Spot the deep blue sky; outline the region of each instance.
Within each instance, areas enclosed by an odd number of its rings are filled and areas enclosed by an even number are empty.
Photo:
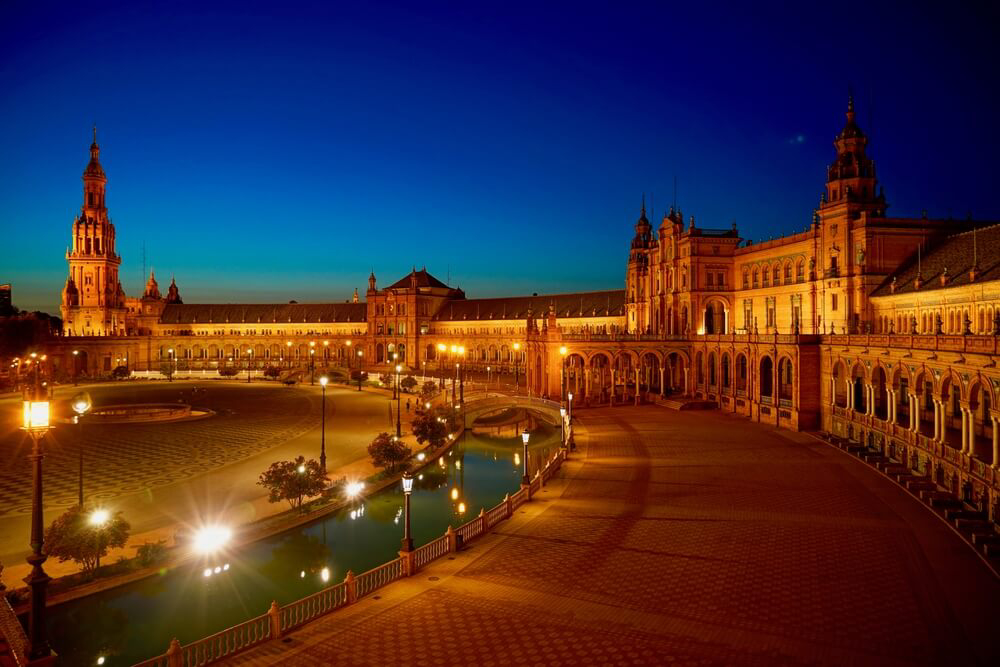
[[[996,10],[939,2],[928,8],[812,3],[764,8],[756,3],[527,3],[297,3],[237,4],[76,2],[67,6],[7,0],[0,8],[0,125],[3,129],[0,192],[3,213],[0,282],[12,281],[17,306],[57,309],[71,221],[79,206],[91,124],[97,121],[125,288],[131,296],[141,291],[141,245],[164,286],[173,272],[187,302],[345,300],[373,267],[382,285],[422,265],[476,296],[620,287],[641,193],[653,193],[657,219],[670,202],[675,175],[680,207],[705,227],[738,224],[744,237],[758,239],[799,230],[810,223],[852,84],[893,214],[1000,217],[995,185],[998,148]]]

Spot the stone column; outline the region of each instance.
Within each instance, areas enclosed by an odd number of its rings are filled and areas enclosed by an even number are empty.
[[[617,372],[615,368],[612,368],[610,373],[611,379],[611,384],[609,398],[610,396],[610,404],[614,406],[614,401],[616,386],[616,378]]]
[[[961,415],[961,437],[960,442],[961,446],[960,449],[961,453],[966,454],[969,447],[969,437],[970,433],[969,422],[969,411],[965,406],[960,407]]]
[[[689,374],[690,368],[685,366],[684,371],[684,396],[689,396]]]
[[[638,405],[640,400],[640,371],[637,366],[634,371],[635,385],[635,405]]]
[[[934,423],[932,441],[937,442],[939,434],[939,425],[938,402],[937,398],[932,398],[933,412],[933,425]]]
[[[894,390],[887,387],[886,392],[886,398],[887,402],[886,417],[887,422],[891,425],[895,423],[894,412],[895,405]]]
[[[836,405],[836,379],[831,377],[830,386],[830,399],[829,403],[832,407]]]
[[[1000,420],[995,416],[991,416],[992,426],[992,467],[996,469],[1000,468]]]
[[[665,376],[665,368],[661,365],[659,369],[660,379],[660,393],[661,397],[665,397],[665,384],[664,380]]]
[[[589,366],[586,370],[584,374],[585,384],[585,400],[588,405],[591,399],[591,376],[593,373],[593,368]]]
[[[854,409],[854,382],[850,380],[847,384],[847,396],[848,410],[853,411]]]

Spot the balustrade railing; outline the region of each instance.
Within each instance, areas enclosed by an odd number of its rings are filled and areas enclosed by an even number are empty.
[[[347,585],[343,582],[336,584],[281,608],[281,631],[285,632],[295,628],[319,616],[327,613],[347,604]]]
[[[394,560],[372,569],[358,576],[356,582],[357,597],[362,597],[382,587],[391,582],[404,576],[404,568],[402,558],[398,558]]]
[[[404,555],[355,577],[349,573],[346,580],[282,607],[273,603],[269,612],[207,637],[183,646],[174,639],[166,653],[138,663],[133,667],[201,667],[241,651],[274,639],[317,618],[350,604],[398,579],[412,575],[422,567],[486,533],[489,528],[512,516],[514,510],[530,500],[530,496],[540,489],[543,479],[549,480],[559,468],[566,455],[565,450],[559,450],[534,477],[529,485],[506,497],[499,504],[446,534],[416,549],[408,556]],[[17,644],[10,639],[15,633],[4,613],[11,609],[4,599],[0,605],[0,630],[14,651],[16,646],[22,646],[20,665],[25,665],[23,657],[26,638]],[[10,614],[23,639],[23,630],[11,610]],[[450,534],[462,537],[452,543]],[[406,558],[410,559],[410,571],[406,566]]]
[[[0,634],[6,642],[17,666],[23,666],[27,664],[26,655],[28,642],[25,631],[2,591],[0,589]]]

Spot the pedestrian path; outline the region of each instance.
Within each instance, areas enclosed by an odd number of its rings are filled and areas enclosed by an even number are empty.
[[[712,413],[675,412],[648,406],[581,411],[577,435],[580,449],[537,501],[469,549],[285,637],[229,659],[231,665],[383,665],[387,664],[568,665],[584,664],[659,665],[951,665],[1000,664],[999,584],[991,572],[947,527],[889,479],[813,438]]]

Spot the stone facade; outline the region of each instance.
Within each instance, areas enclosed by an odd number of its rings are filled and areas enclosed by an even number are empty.
[[[325,304],[183,304],[175,282],[163,296],[152,273],[142,298],[127,298],[118,286],[113,227],[104,204],[105,179],[95,139],[84,179],[84,207],[74,223],[69,279],[63,294],[64,337],[51,346],[50,358],[81,373],[102,374],[121,364],[136,370],[157,369],[164,361],[202,370],[226,366],[337,367],[388,371],[396,362],[415,372],[450,374],[461,369],[515,374],[532,394],[559,399],[572,391],[575,405],[588,406],[679,398],[713,402],[722,410],[786,428],[823,430],[878,446],[993,512],[1000,476],[1000,425],[994,392],[1000,391],[996,343],[1000,327],[1000,227],[986,222],[891,217],[851,101],[844,126],[834,141],[835,153],[818,207],[804,231],[758,244],[743,240],[736,227],[706,230],[678,210],[669,210],[655,232],[642,205],[628,253],[623,290],[474,300],[421,269],[382,289],[371,274],[364,300]]]

